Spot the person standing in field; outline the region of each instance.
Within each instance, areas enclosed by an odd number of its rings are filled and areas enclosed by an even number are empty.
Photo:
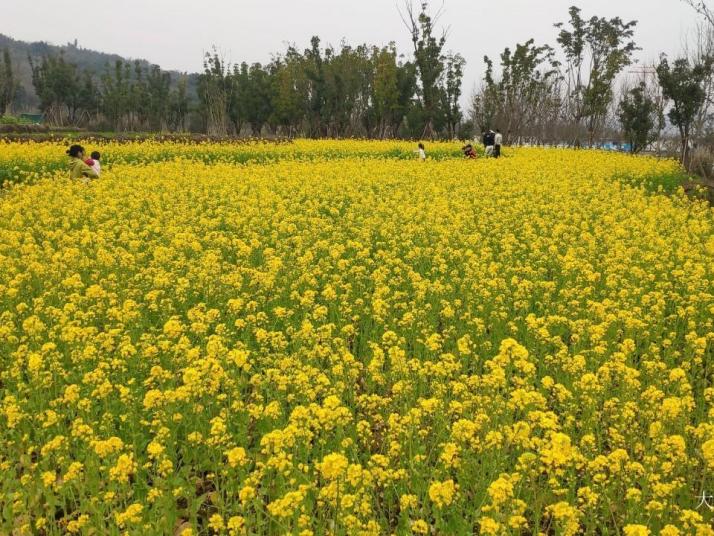
[[[497,129],[494,138],[494,143],[493,156],[496,158],[500,157],[501,153],[501,149],[503,138],[502,133],[501,135],[500,129]]]
[[[422,162],[426,160],[426,156],[425,147],[423,143],[419,143],[418,145],[418,149],[417,153],[419,158]]]
[[[70,158],[69,165],[70,179],[78,179],[85,183],[88,183],[90,179],[95,179],[99,177],[98,172],[84,162],[84,148],[80,145],[75,144],[70,147],[67,153]]]
[[[495,139],[495,134],[491,129],[485,131],[483,137],[483,142],[485,149],[485,156],[493,156]]]

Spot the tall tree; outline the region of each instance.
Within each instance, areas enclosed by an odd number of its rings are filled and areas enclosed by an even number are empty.
[[[326,85],[324,65],[319,37],[313,36],[311,39],[311,47],[305,50],[303,57],[303,63],[306,75],[309,82],[308,91],[308,112],[307,117],[309,130],[308,135],[312,137],[319,137],[326,134],[326,130],[323,118],[323,113],[325,108],[326,92]]]
[[[395,134],[391,131],[394,123],[394,115],[398,113],[399,103],[398,70],[396,48],[393,43],[380,49],[375,48],[372,53],[373,75],[370,100],[372,104],[370,116],[374,119],[373,130],[375,137],[382,138]]]
[[[131,111],[131,67],[129,63],[117,59],[112,68],[107,67],[101,78],[101,95],[103,114],[115,130],[123,130],[129,127],[130,122],[128,118]]]
[[[187,88],[187,80],[185,76],[178,81],[175,89],[171,91],[169,96],[168,117],[169,130],[183,132],[186,128],[186,121],[189,111],[189,100]]]
[[[461,90],[465,60],[460,54],[449,53],[446,58],[443,86],[441,93],[442,97],[442,103],[441,107],[447,131],[448,138],[452,139],[457,136],[458,128],[462,118],[462,114],[459,102],[461,95]]]
[[[339,52],[330,47],[325,51],[326,111],[325,115],[329,136],[338,137],[354,135],[359,130],[363,128],[363,119],[369,108],[370,88],[374,74],[368,47],[364,45],[352,47],[342,42]]]
[[[630,146],[630,152],[634,154],[639,153],[657,139],[663,126],[663,115],[655,100],[648,93],[645,81],[626,92],[619,103],[618,116],[626,139]]]
[[[493,70],[493,62],[487,55],[484,59],[487,66],[486,74],[479,98],[473,102],[481,108],[484,116],[480,127],[485,128],[497,125],[504,131],[506,143],[524,136],[533,136],[538,126],[545,116],[560,79],[558,70],[559,64],[554,57],[554,51],[549,45],[535,46],[533,38],[522,44],[516,44],[515,50],[506,47],[500,56],[500,78],[496,81]]]
[[[579,128],[585,125],[590,146],[601,126],[613,99],[613,84],[616,77],[632,60],[632,55],[638,48],[632,39],[637,21],[624,22],[618,17],[607,19],[594,16],[588,20],[583,19],[579,8],[572,6],[569,10],[569,28],[562,23],[554,25],[560,30],[557,40],[561,47],[566,60],[565,66],[568,94],[566,113],[576,126],[576,145],[580,145]]]
[[[240,136],[248,112],[246,94],[248,92],[250,83],[249,78],[249,65],[244,62],[239,65],[234,65],[230,80],[231,88],[227,111],[228,119],[234,134]]]
[[[17,83],[14,76],[12,62],[8,48],[3,50],[2,63],[0,63],[0,118],[6,113],[8,108],[14,99],[17,87]]]
[[[99,97],[97,89],[91,74],[87,71],[82,72],[75,68],[71,88],[67,93],[65,103],[67,110],[67,122],[71,125],[75,125],[86,124],[92,116],[96,116],[99,103]]]
[[[297,134],[306,116],[309,104],[309,82],[303,66],[304,60],[301,54],[293,47],[289,47],[284,57],[276,59],[273,64],[273,115],[272,120],[286,131],[287,135],[291,137]]]
[[[493,73],[493,63],[486,57],[487,63],[487,67],[485,75],[480,87],[472,95],[470,105],[470,120],[473,124],[475,129],[482,132],[494,125],[499,112],[499,96]]]
[[[445,69],[443,52],[446,42],[446,33],[436,38],[434,25],[439,17],[440,12],[432,17],[428,10],[428,2],[422,1],[418,15],[415,11],[411,0],[407,0],[402,18],[410,33],[413,46],[414,59],[419,77],[419,96],[422,109],[424,125],[422,137],[433,137],[435,133],[435,120],[437,116],[440,102],[440,93],[439,82]]]
[[[228,119],[228,104],[230,100],[231,83],[229,67],[215,49],[210,53],[206,53],[204,60],[204,72],[199,76],[198,87],[198,93],[208,135],[218,135],[223,136],[227,135]]]
[[[140,62],[136,59],[133,63],[133,73],[130,84],[128,116],[129,122],[128,129],[131,131],[139,130],[147,123],[148,117],[149,97],[147,83],[144,70]]]
[[[146,74],[145,78],[146,118],[148,122],[147,127],[153,131],[162,131],[167,128],[170,102],[171,84],[171,77],[169,73],[161,70],[158,65],[152,65]]]
[[[704,86],[707,76],[713,65],[713,58],[707,58],[700,63],[692,65],[687,58],[676,59],[671,66],[666,56],[662,56],[656,70],[664,98],[671,102],[671,107],[668,116],[672,124],[678,128],[681,142],[680,159],[683,163],[687,164],[689,144],[692,126],[700,110],[705,103],[706,93]]]
[[[414,96],[417,90],[417,70],[415,62],[407,62],[398,64],[397,75],[398,99],[398,106],[393,117],[393,131],[395,135],[399,135],[400,127],[405,123],[405,119],[413,108],[415,108]]]
[[[705,64],[710,57],[714,57],[714,26],[705,21],[697,26],[685,43],[682,57],[687,57],[692,65],[701,64]],[[711,109],[714,104],[714,69],[710,69],[707,73],[702,85],[706,95],[704,104],[701,107],[692,125],[691,134],[692,138],[702,138],[707,137],[711,129],[712,110]]]
[[[269,121],[273,111],[272,101],[273,97],[273,84],[270,72],[259,63],[255,63],[249,67],[244,63],[241,67],[241,78],[242,82],[238,88],[240,107],[244,120],[250,125],[253,136],[259,137],[265,124]]]

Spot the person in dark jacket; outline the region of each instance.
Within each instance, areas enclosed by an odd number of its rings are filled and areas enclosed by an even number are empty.
[[[495,133],[490,129],[484,133],[483,139],[483,143],[485,148],[485,152],[486,156],[493,156],[494,151],[495,137]]]

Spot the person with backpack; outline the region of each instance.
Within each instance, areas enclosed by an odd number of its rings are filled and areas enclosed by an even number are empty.
[[[494,151],[495,137],[495,133],[489,129],[484,134],[483,138],[483,142],[485,149],[485,156],[493,156]]]

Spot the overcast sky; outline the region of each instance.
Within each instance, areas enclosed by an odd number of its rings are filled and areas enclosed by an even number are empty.
[[[265,62],[276,52],[282,51],[287,43],[297,44],[300,49],[308,47],[310,35],[319,35],[325,43],[337,45],[343,38],[351,44],[364,43],[382,45],[395,40],[401,52],[409,53],[410,42],[397,10],[404,0],[99,0],[0,0],[0,32],[17,39],[64,44],[77,38],[80,46],[151,61],[167,69],[193,72],[201,69],[203,53],[215,45],[232,61]],[[483,54],[495,57],[505,48],[534,37],[538,43],[555,43],[554,22],[567,20],[567,8],[574,4],[582,8],[585,16],[619,16],[626,20],[637,19],[636,40],[643,49],[638,55],[644,62],[656,59],[660,52],[677,54],[685,37],[697,23],[697,16],[680,0],[444,0],[444,13],[439,22],[449,28],[448,48],[461,53],[467,60],[464,88],[467,94],[483,74]],[[442,0],[432,0],[431,4],[437,8]]]

